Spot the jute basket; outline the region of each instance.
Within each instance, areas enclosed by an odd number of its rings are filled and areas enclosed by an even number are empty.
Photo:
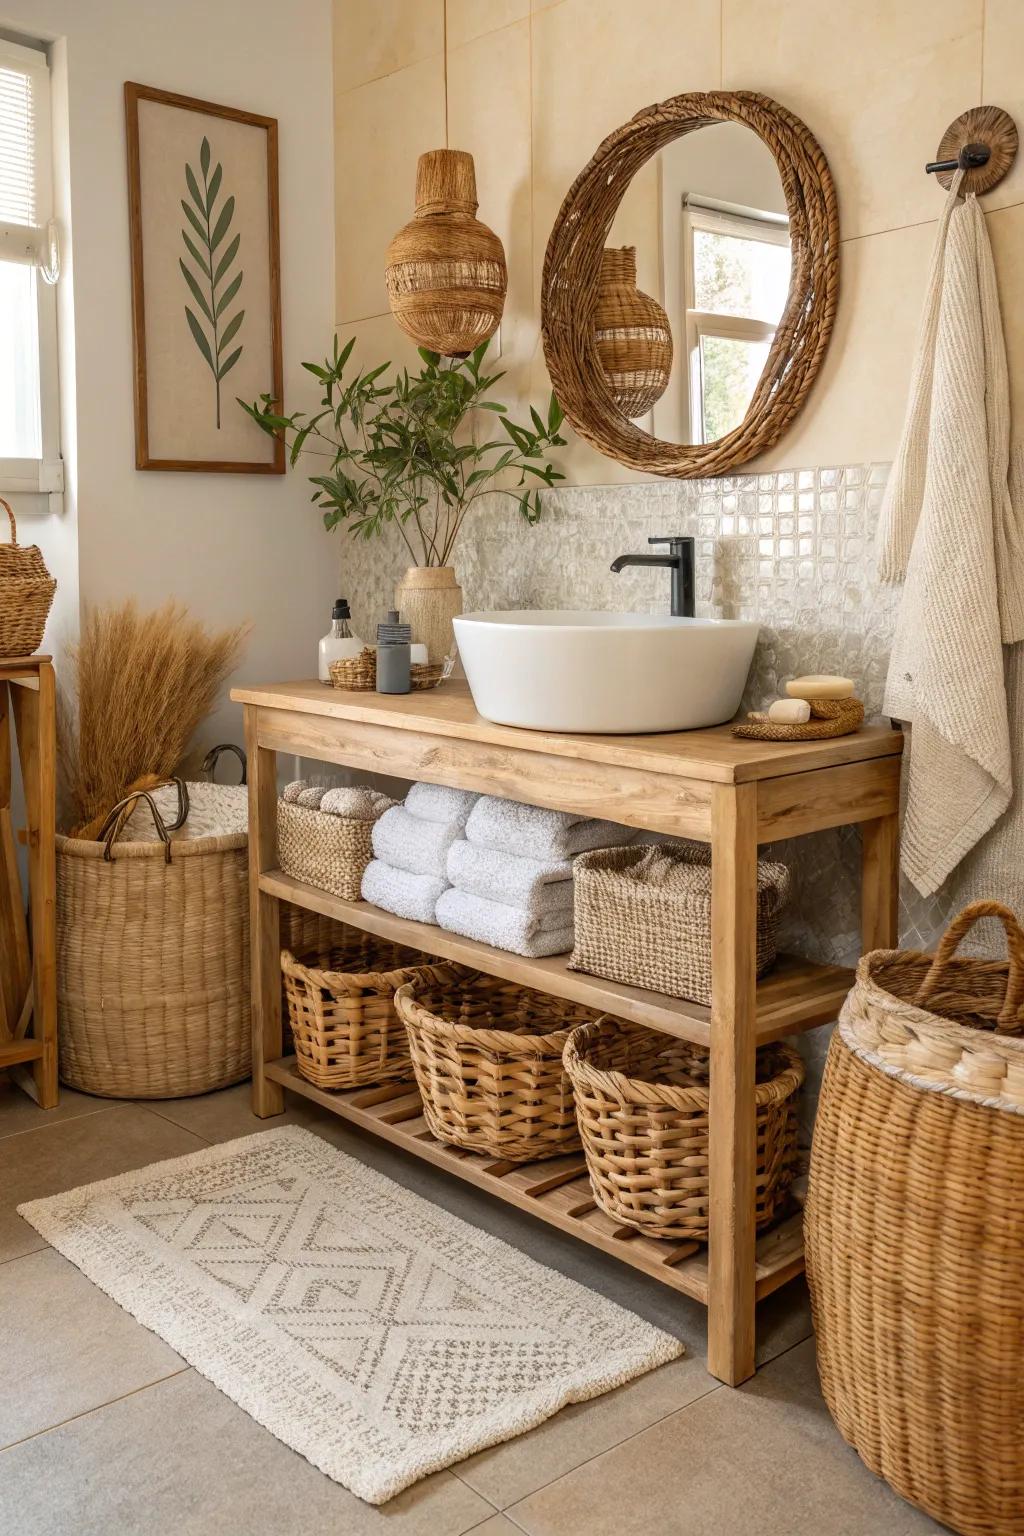
[[[438,1140],[508,1161],[521,1162],[556,1156],[579,1145],[571,1086],[563,1068],[562,1053],[572,1027],[595,1016],[578,1005],[478,973],[451,968],[444,973],[409,982],[396,993],[396,1007],[408,1030],[412,1060],[429,1128]]]
[[[0,657],[14,658],[32,654],[39,650],[57,583],[50,575],[37,546],[18,546],[15,516],[9,504],[0,497],[0,505],[6,512],[10,524],[11,542],[0,546]]]
[[[823,1393],[837,1426],[868,1466],[905,1498],[965,1536],[1023,1536],[1024,1521],[1024,934],[1010,911],[994,901],[971,905],[953,921],[934,957],[911,951],[876,951],[863,958],[830,1046],[814,1134],[805,1222],[806,1256]],[[1009,963],[953,957],[958,942],[981,916],[998,916],[1008,933]]]
[[[575,1093],[579,1127],[595,1200],[608,1214],[654,1238],[707,1240],[709,1225],[709,1053],[701,1047],[637,1025],[606,1017],[573,1031],[563,1057]],[[805,1075],[802,1059],[790,1047],[774,1043],[757,1052],[756,1117],[757,1121],[756,1216],[758,1228],[769,1225],[779,1213],[795,1172],[797,1156],[796,1097]]]
[[[362,819],[326,813],[279,799],[277,810],[278,859],[281,869],[291,876],[350,901],[359,901],[363,874],[372,857],[372,835],[375,819]],[[380,812],[397,802],[382,799]]]
[[[298,1071],[309,1081],[326,1090],[340,1090],[412,1076],[407,1034],[394,1006],[395,990],[422,974],[435,979],[443,973],[421,953],[346,926],[328,949],[313,950],[297,957],[287,950],[282,953],[281,966]]]
[[[376,691],[376,650],[371,647],[365,647],[358,657],[331,662],[329,670],[333,687],[353,691]],[[444,678],[445,663],[411,663],[410,672],[410,691],[426,690],[437,686]]]
[[[682,843],[597,850],[581,855],[574,863],[574,905],[575,943],[569,968],[708,1005],[711,1000],[711,855],[706,845]],[[789,874],[782,864],[758,861],[756,964],[759,976],[776,958],[777,919],[789,890]]]

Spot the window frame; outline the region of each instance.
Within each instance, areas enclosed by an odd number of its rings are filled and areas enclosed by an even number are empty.
[[[682,374],[683,411],[690,428],[690,442],[705,445],[704,419],[702,339],[708,338],[771,343],[779,324],[752,318],[696,309],[694,246],[694,236],[698,231],[755,240],[761,243],[790,246],[790,229],[788,216],[684,194],[682,201],[682,299],[686,364]]]
[[[43,281],[38,265],[35,269],[36,316],[39,371],[41,450],[39,458],[0,458],[0,494],[59,494],[64,489],[63,466],[60,449],[60,416],[56,285]],[[0,224],[0,262],[6,245],[38,242],[54,215],[51,74],[47,50],[13,42],[0,35],[0,61],[34,72],[38,94],[37,226]]]

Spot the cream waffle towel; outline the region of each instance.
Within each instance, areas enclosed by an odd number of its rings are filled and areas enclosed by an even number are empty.
[[[887,681],[884,711],[913,724],[901,865],[919,892],[933,893],[1005,811],[1014,792],[1003,647],[1024,637],[1024,529],[1008,491],[1010,420],[1007,369],[994,267],[983,217],[974,196],[958,205],[956,176],[940,224],[927,293],[907,419],[882,508],[879,532],[879,567],[883,580],[905,580]]]

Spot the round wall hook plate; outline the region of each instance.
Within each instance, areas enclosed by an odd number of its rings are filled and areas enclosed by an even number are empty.
[[[986,164],[965,171],[960,191],[980,195],[993,189],[1010,170],[1018,150],[1018,132],[1013,119],[1004,109],[990,105],[967,109],[948,127],[941,140],[936,153],[936,161],[955,160],[964,146],[971,144],[984,144],[990,149],[990,156]],[[954,171],[937,172],[936,178],[946,189],[950,186]]]

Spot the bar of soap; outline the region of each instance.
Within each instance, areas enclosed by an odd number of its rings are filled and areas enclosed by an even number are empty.
[[[770,722],[782,724],[803,724],[809,721],[811,713],[810,703],[802,698],[793,697],[774,701],[769,707],[767,717]]]
[[[854,681],[848,678],[830,675],[807,675],[792,680],[786,684],[786,692],[792,698],[800,700],[835,700],[849,698],[854,694]]]

